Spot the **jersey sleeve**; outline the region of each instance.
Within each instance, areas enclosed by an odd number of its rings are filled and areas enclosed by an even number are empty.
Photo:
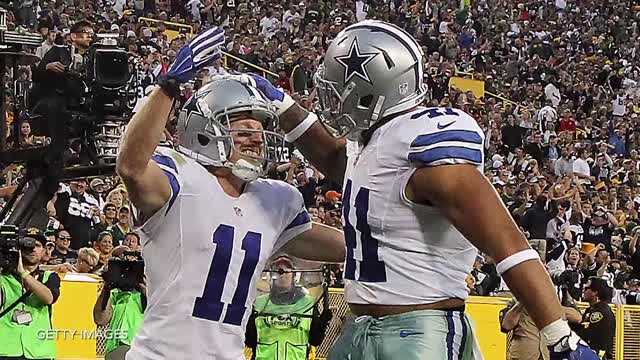
[[[310,230],[312,226],[311,218],[306,209],[302,195],[298,190],[290,186],[287,186],[289,194],[290,204],[289,210],[285,220],[284,227],[280,235],[277,240],[274,248],[274,252],[286,244],[290,240],[304,232]]]
[[[140,230],[150,236],[164,220],[173,207],[181,192],[183,185],[181,174],[184,167],[180,167],[179,155],[174,155],[175,151],[168,149],[164,149],[158,148],[151,159],[158,165],[168,179],[171,191],[171,195],[169,199],[158,211],[145,220],[139,210],[132,207],[133,223],[136,227],[135,230]]]
[[[456,164],[470,164],[482,167],[484,160],[484,144],[485,136],[481,129],[473,118],[460,110],[448,109],[428,109],[421,113],[417,113],[412,117],[412,121],[420,121],[425,123],[417,133],[407,135],[413,138],[410,143],[407,155],[408,160],[417,167]]]

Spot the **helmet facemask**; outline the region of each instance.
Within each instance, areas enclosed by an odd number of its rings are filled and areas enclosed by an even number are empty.
[[[197,133],[197,140],[202,147],[206,147],[212,142],[216,142],[218,152],[216,161],[198,154],[192,154],[192,158],[204,165],[230,168],[234,175],[246,181],[253,181],[267,172],[269,164],[278,161],[278,150],[284,148],[284,137],[272,130],[277,129],[278,119],[270,105],[257,99],[255,103],[249,105],[245,104],[225,108],[215,112],[211,112],[206,103],[200,100],[198,105],[209,120],[203,132]],[[238,120],[239,115],[244,119],[258,120],[262,125],[263,129],[238,128],[231,125]],[[251,146],[244,146],[235,142],[234,137],[243,136],[248,138],[259,136],[261,140],[258,149],[250,149]]]

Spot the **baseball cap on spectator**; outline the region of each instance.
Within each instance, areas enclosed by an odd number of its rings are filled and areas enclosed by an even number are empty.
[[[90,187],[91,189],[95,189],[95,187],[99,186],[104,185],[104,181],[102,179],[96,178],[97,179],[93,179],[90,183]]]
[[[111,31],[119,31],[120,29],[119,25],[117,24],[112,24],[110,28]]]
[[[332,190],[326,192],[325,197],[328,200],[333,201],[338,199],[341,198],[342,195],[336,191]]]
[[[146,28],[142,30],[142,36],[145,37],[151,37],[152,35],[152,31],[150,29]]]
[[[492,166],[494,169],[498,169],[505,165],[504,164],[502,161],[498,160],[494,161],[493,162]]]
[[[128,30],[126,36],[127,38],[132,37],[132,38],[136,38],[136,35],[134,31],[130,30]]]

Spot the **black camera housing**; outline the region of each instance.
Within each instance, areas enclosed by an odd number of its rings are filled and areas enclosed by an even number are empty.
[[[122,258],[110,257],[107,267],[107,271],[102,276],[106,284],[111,288],[116,288],[125,291],[129,291],[137,289],[138,285],[144,282],[144,262],[140,252],[124,252]]]
[[[2,225],[0,228],[0,268],[3,273],[16,271],[20,254],[19,250],[31,251],[35,246],[35,240],[32,238],[26,237],[21,237],[18,227],[11,225]]]

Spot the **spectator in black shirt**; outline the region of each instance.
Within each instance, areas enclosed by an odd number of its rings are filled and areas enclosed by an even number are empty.
[[[81,180],[71,181],[68,187],[64,186],[62,190],[57,193],[55,203],[56,213],[60,221],[72,237],[71,248],[76,250],[88,246],[90,241],[94,238],[93,233],[93,228],[94,224],[99,222],[99,214],[98,201],[92,196],[86,193],[87,185],[86,180],[82,179]]]
[[[584,230],[584,241],[588,243],[599,244],[603,244],[608,252],[612,254],[611,242],[612,230],[618,225],[618,221],[613,214],[602,206],[598,206],[594,212],[592,217],[586,219],[583,226]]]
[[[548,223],[553,217],[552,213],[545,209],[547,198],[542,195],[537,197],[534,205],[526,211],[524,215],[521,219],[520,224],[529,234],[529,239],[546,239],[546,228]]]
[[[63,229],[60,229],[55,231],[55,248],[52,252],[50,258],[48,262],[49,265],[57,265],[67,263],[71,264],[75,264],[77,260],[77,252],[69,248],[71,241],[71,236],[68,231]]]

